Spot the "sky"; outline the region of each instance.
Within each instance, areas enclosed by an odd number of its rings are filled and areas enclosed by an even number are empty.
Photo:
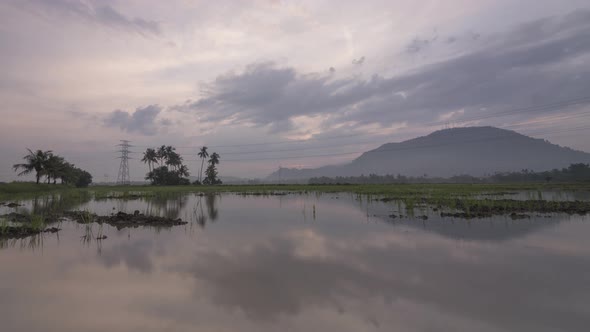
[[[281,167],[312,167],[344,163],[381,144],[406,140],[448,127],[491,125],[550,140],[554,143],[590,152],[590,4],[587,0],[512,0],[384,1],[175,0],[167,1],[129,0],[5,0],[0,2],[0,182],[18,179],[11,166],[19,162],[28,149],[51,150],[93,174],[95,182],[116,180],[119,167],[118,140],[132,141],[131,180],[142,180],[148,167],[139,160],[148,146],[175,145],[194,176],[200,165],[195,152],[204,144],[221,155],[220,176],[263,177]]]

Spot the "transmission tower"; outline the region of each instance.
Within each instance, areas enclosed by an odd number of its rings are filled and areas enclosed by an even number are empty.
[[[117,145],[122,149],[118,151],[122,155],[117,159],[121,159],[118,174],[117,180],[117,184],[128,185],[130,184],[129,166],[128,161],[130,159],[129,154],[132,153],[129,149],[131,146],[130,141],[126,140],[120,140],[121,143]]]

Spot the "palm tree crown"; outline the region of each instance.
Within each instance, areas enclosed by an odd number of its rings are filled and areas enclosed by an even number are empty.
[[[144,155],[141,161],[148,164],[149,170],[151,171],[153,167],[152,165],[156,163],[158,163],[158,154],[155,149],[151,148],[148,148],[144,153]]]
[[[19,176],[31,174],[34,170],[36,177],[36,183],[38,184],[41,176],[43,175],[46,170],[47,162],[49,158],[52,154],[52,151],[46,151],[38,150],[34,153],[31,149],[27,149],[29,154],[22,158],[27,162],[13,165],[15,171],[22,169],[22,171],[18,174]]]
[[[220,155],[215,152],[211,154],[209,162],[211,165],[215,165],[219,164],[220,160]]]

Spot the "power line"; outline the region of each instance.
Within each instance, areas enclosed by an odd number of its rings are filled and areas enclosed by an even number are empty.
[[[223,162],[236,162],[249,161],[272,160],[299,159],[319,157],[327,157],[351,155],[366,153],[375,153],[386,152],[401,151],[426,148],[439,147],[452,144],[472,143],[477,142],[507,139],[507,137],[496,137],[479,139],[460,142],[437,144],[414,147],[393,148],[368,151],[360,151],[340,153],[320,154],[295,156],[262,158],[240,159],[224,159]],[[584,130],[590,130],[590,127],[578,127],[576,128],[553,131],[556,133],[567,131]],[[532,135],[549,134],[552,132],[542,132],[538,133],[532,133],[527,135]],[[186,160],[189,161],[198,161],[196,160]]]
[[[233,152],[222,153],[222,155],[236,155],[260,153],[277,153],[310,150],[328,148],[335,148],[356,145],[372,143],[372,141],[364,141],[366,142],[361,142],[346,144],[330,145],[326,146],[284,149],[251,151]],[[232,159],[226,159],[223,161],[245,161],[268,160],[273,160],[290,159],[314,157],[347,155],[363,153],[358,151],[352,152],[329,154],[303,155],[303,156],[274,157],[254,158],[248,158],[244,159],[240,158]],[[577,127],[558,130],[552,130],[545,133],[557,133],[567,131],[571,131],[586,130],[590,128],[582,126],[584,127]],[[528,134],[529,136],[543,134],[544,132],[533,132]],[[187,156],[191,157],[194,155],[182,153],[181,156],[187,157]],[[185,159],[185,161],[200,161],[197,159]],[[506,127],[514,127],[512,126],[503,126]]]
[[[503,111],[485,115],[483,114],[465,118],[455,121],[461,123],[472,121],[475,121],[492,118],[498,117],[506,115],[513,115],[522,113],[535,112],[554,109],[558,108],[562,108],[586,103],[590,103],[590,97],[582,97],[573,99],[559,101],[546,104],[536,105],[526,107],[522,107]],[[430,126],[443,125],[450,120],[445,120],[425,124],[426,126]]]
[[[493,113],[495,114],[481,114],[453,121],[453,122],[462,123],[487,119],[505,116],[510,116],[525,113],[559,109],[586,103],[590,103],[590,96],[585,97],[581,97],[542,104],[525,107],[515,108]],[[367,136],[372,136],[371,133],[355,133],[351,134],[325,137],[319,137],[307,139],[272,142],[267,142],[227,145],[204,145],[210,148],[236,148],[254,146],[276,145],[287,144],[291,144],[311,142],[354,137]],[[428,127],[448,124],[449,120],[437,121],[423,124]],[[201,146],[180,146],[176,149],[199,149]],[[584,111],[571,114],[580,114],[580,116],[586,116],[590,115],[590,111]],[[138,146],[137,147],[155,148],[155,146]],[[223,154],[231,154],[227,152]],[[567,117],[563,117],[565,120]]]
[[[357,133],[355,134],[351,134],[335,136],[323,137],[313,138],[301,140],[280,141],[276,142],[252,143],[247,144],[227,145],[204,145],[210,148],[238,147],[257,146],[272,145],[287,144],[302,143],[314,141],[318,141],[345,138],[364,136],[372,135],[368,133]],[[176,149],[200,149],[202,146],[180,146]],[[155,148],[157,146],[138,146],[136,147]]]

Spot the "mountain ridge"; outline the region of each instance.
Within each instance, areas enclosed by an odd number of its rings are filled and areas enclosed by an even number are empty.
[[[362,174],[400,174],[408,176],[428,176],[447,177],[466,174],[476,176],[482,176],[499,172],[519,171],[523,169],[542,171],[565,167],[573,163],[590,163],[590,153],[560,146],[543,139],[534,138],[509,130],[486,126],[484,127],[465,127],[439,130],[426,135],[400,142],[386,143],[374,149],[365,152],[347,164],[341,165],[330,165],[312,169],[292,169],[284,168],[269,175],[266,180],[270,181],[285,180],[300,180],[322,176],[358,176]]]

